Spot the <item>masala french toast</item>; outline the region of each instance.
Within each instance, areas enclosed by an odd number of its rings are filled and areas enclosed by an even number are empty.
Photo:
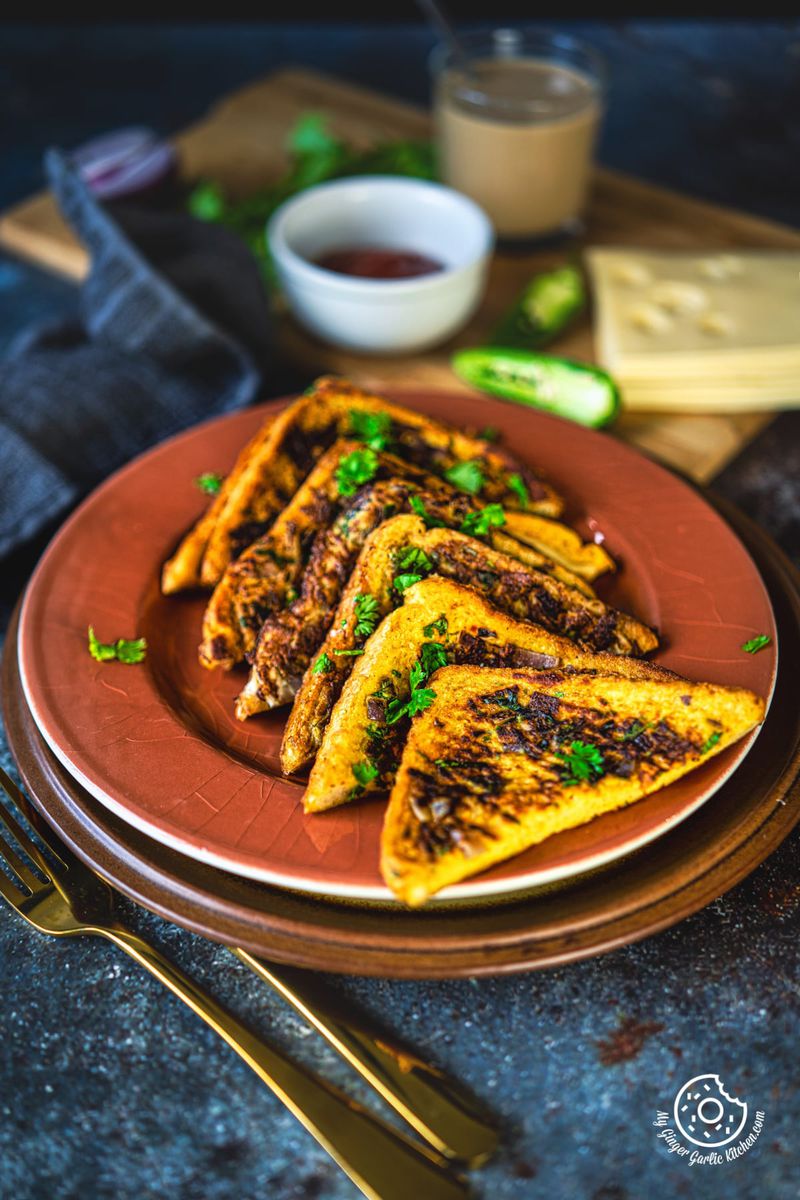
[[[287,775],[302,769],[311,761],[318,748],[332,708],[367,637],[391,610],[403,602],[394,580],[425,576],[432,572],[468,585],[485,594],[498,609],[521,619],[532,619],[532,612],[542,625],[541,600],[537,611],[536,594],[541,591],[547,608],[551,594],[541,575],[547,574],[595,601],[594,593],[583,581],[507,535],[505,526],[488,532],[485,543],[453,529],[429,528],[415,515],[401,515],[384,522],[368,538],[358,558],[326,637],[318,649],[328,665],[325,671],[310,669],[305,673],[285,729],[281,752],[281,767]]]
[[[427,679],[439,667],[449,664],[470,664],[474,669],[501,666],[569,667],[620,675],[630,680],[675,679],[670,672],[644,660],[581,649],[574,641],[503,613],[470,586],[433,576],[407,588],[402,606],[389,614],[367,640],[332,710],[310,776],[304,800],[306,811],[314,812],[341,805],[363,793],[391,788],[409,718],[426,699]],[[359,777],[361,763],[371,764],[368,776]]]
[[[479,480],[483,501],[501,503],[508,508],[526,507],[532,512],[558,517],[564,505],[554,489],[527,466],[519,464],[486,441],[363,391],[345,380],[323,377],[278,416],[270,418],[242,451],[219,496],[183,540],[163,570],[164,589],[171,592],[198,585],[215,586],[242,550],[268,529],[283,506],[289,501],[322,453],[338,438],[356,437],[374,448],[392,447],[398,456],[439,476],[464,463],[469,463],[472,481]]]
[[[438,528],[444,526],[486,537],[491,532],[490,515],[502,526],[506,515],[495,505],[482,509],[478,501],[431,477],[424,490],[392,480],[363,489],[353,506],[335,520],[329,530],[319,535],[298,585],[298,598],[266,618],[259,633],[250,677],[236,703],[236,715],[240,720],[291,700],[333,620],[334,611],[366,537],[391,514],[410,510],[415,502],[430,526],[437,561],[447,564],[442,573],[464,578],[477,569],[475,537],[454,541]],[[639,656],[659,645],[654,633],[635,619],[606,606],[598,598],[585,596],[585,585],[575,588],[544,572],[514,570],[514,560],[505,559],[502,589],[514,594],[522,616],[595,649]],[[417,553],[417,568],[409,561],[395,575],[394,588],[399,591],[429,571],[420,566],[427,555]],[[488,592],[502,590],[489,582],[490,570],[485,577]],[[471,512],[465,511],[464,500],[471,506]]]
[[[388,805],[382,834],[381,872],[397,898],[416,908],[444,887],[477,874],[555,834],[632,803],[682,777],[745,735],[763,719],[765,703],[750,691],[676,679],[630,679],[602,674],[447,666],[430,678],[433,697],[428,707],[412,721]]]

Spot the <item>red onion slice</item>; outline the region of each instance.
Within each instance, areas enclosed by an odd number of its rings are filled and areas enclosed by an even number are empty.
[[[176,153],[169,143],[159,140],[154,132],[144,127],[132,127],[101,136],[85,144],[72,153],[71,159],[92,192],[101,199],[115,199],[142,192],[161,182],[176,166]]]

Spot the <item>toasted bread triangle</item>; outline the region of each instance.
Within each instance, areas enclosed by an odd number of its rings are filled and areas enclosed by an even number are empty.
[[[400,899],[417,907],[442,888],[479,873],[558,833],[630,804],[680,778],[749,732],[764,716],[764,702],[747,690],[674,679],[629,680],[610,675],[452,666],[442,668],[430,680],[436,700],[412,722],[388,806],[382,837],[381,869],[384,879]]]
[[[496,608],[472,588],[434,575],[406,590],[403,606],[386,617],[368,640],[333,709],[311,773],[305,797],[306,811],[320,811],[346,802],[361,793],[389,787],[394,777],[391,762],[400,755],[398,739],[406,727],[400,722],[381,731],[378,697],[408,700],[410,673],[426,642],[437,641],[446,647],[451,661],[475,663],[473,670],[480,671],[483,665],[530,664],[532,656],[546,656],[544,664],[620,674],[630,679],[671,678],[671,673],[644,660],[606,653],[584,651],[569,639],[555,635],[532,623],[517,620]],[[381,774],[354,794],[353,767],[366,759],[380,761]]]

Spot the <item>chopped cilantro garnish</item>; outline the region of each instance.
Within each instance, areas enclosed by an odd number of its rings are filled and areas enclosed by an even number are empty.
[[[146,639],[142,638],[130,640],[121,638],[110,644],[100,642],[96,637],[93,627],[89,625],[88,632],[88,644],[89,652],[95,660],[100,662],[116,660],[128,665],[136,664],[142,662],[146,656],[147,644]]]
[[[424,673],[426,679],[435,671],[440,667],[447,665],[447,654],[445,649],[439,642],[427,642],[422,645],[420,653],[420,660]]]
[[[742,650],[750,654],[755,654],[771,643],[771,636],[762,634],[751,639],[742,644]]]
[[[375,451],[369,448],[357,450],[341,458],[336,473],[339,495],[347,497],[354,495],[358,488],[373,478],[378,468],[378,459]]]
[[[415,513],[423,519],[428,528],[443,527],[443,522],[437,518],[429,514],[422,500],[418,495],[415,494],[410,496],[409,501],[410,506],[414,513]]]
[[[359,786],[364,788],[371,782],[378,777],[379,771],[376,765],[369,760],[366,760],[352,765],[352,772]]]
[[[401,594],[410,587],[421,580],[423,576],[416,574],[407,573],[396,576],[393,581],[394,588]]]
[[[332,652],[337,656],[359,656],[364,654],[365,652],[363,648],[356,648],[352,649],[336,649]]]
[[[565,765],[566,770],[562,778],[565,783],[572,784],[588,781],[594,778],[602,776],[604,772],[604,761],[602,753],[596,745],[579,741],[572,741],[567,752],[559,751],[556,755]]]
[[[493,528],[503,526],[506,522],[505,514],[500,504],[491,504],[478,511],[468,513],[463,520],[460,527],[461,532],[474,536],[485,536]]]
[[[395,562],[396,567],[401,571],[407,571],[411,569],[427,573],[433,569],[434,563],[422,549],[414,547],[404,547],[397,555]]]
[[[208,495],[215,496],[220,492],[224,479],[221,474],[212,472],[205,472],[194,479],[195,485],[202,491]]]
[[[721,739],[722,735],[720,731],[714,731],[701,748],[701,753],[704,754],[709,753],[718,743]]]
[[[630,728],[619,736],[619,741],[627,741],[632,740],[639,736],[648,726],[644,723],[635,719]]]
[[[412,717],[430,706],[437,695],[433,690],[422,686],[430,674],[440,666],[445,665],[447,660],[443,647],[438,643],[424,643],[420,652],[420,659],[413,664],[409,673],[410,697],[405,701],[395,698],[388,704],[386,712],[386,723],[391,726],[405,716]]]
[[[518,473],[513,473],[508,476],[506,481],[508,489],[517,495],[522,509],[527,509],[530,498],[528,490],[520,474]]]
[[[331,669],[333,665],[327,653],[323,652],[313,666],[313,673],[317,674],[327,672]]]
[[[444,478],[455,487],[470,494],[475,495],[479,493],[484,482],[484,476],[482,468],[477,460],[458,462],[444,473]]]
[[[431,638],[436,632],[441,636],[446,636],[448,629],[448,620],[443,613],[437,619],[424,627],[423,632],[426,637]]]
[[[353,436],[375,451],[379,451],[385,449],[390,440],[391,419],[388,413],[380,411],[372,413],[361,410],[350,410],[350,431]]]
[[[377,598],[370,594],[358,594],[355,600],[355,607],[356,623],[354,629],[354,635],[358,638],[366,638],[372,634],[378,622],[380,615]]]

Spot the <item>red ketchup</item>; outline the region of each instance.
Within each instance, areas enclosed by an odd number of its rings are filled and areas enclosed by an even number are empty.
[[[408,250],[366,246],[357,246],[328,252],[315,260],[315,265],[332,272],[352,276],[376,279],[398,279],[411,278],[431,274],[444,269],[444,264],[427,256]]]

